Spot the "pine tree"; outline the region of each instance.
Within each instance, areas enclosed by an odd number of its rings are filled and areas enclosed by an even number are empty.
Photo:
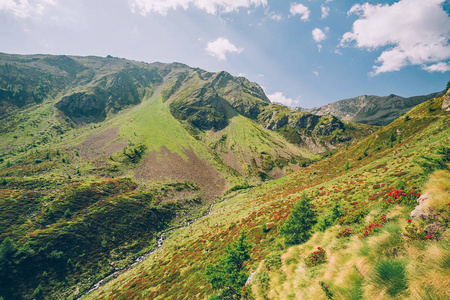
[[[311,231],[316,221],[316,216],[310,205],[310,200],[304,194],[300,199],[294,206],[288,218],[285,223],[280,229],[280,233],[282,233],[286,239],[286,244],[289,245],[301,244],[307,241],[311,235]]]
[[[252,247],[247,243],[245,234],[243,231],[237,242],[226,248],[225,253],[216,264],[208,265],[206,269],[206,276],[213,289],[221,291],[222,298],[233,299],[239,299],[241,290],[245,283],[248,276],[243,265],[250,257],[249,254],[249,249]]]

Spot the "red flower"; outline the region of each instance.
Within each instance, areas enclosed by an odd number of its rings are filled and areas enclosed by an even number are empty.
[[[406,220],[410,223],[413,221],[410,219]]]
[[[431,238],[431,235],[429,235],[425,236],[429,239]]]

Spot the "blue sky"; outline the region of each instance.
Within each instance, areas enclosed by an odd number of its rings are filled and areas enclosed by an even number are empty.
[[[269,0],[29,0],[0,0],[0,52],[23,54],[109,55],[147,62],[179,62],[211,71],[225,70],[236,76],[243,76],[260,84],[272,100],[292,106],[312,107],[363,94],[380,95],[396,94],[403,96],[421,95],[443,90],[450,79],[450,4],[448,0],[403,0],[391,1],[303,0],[291,1]]]

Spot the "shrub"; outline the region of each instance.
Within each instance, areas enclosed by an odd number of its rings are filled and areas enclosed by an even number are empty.
[[[425,240],[426,238],[426,234],[423,229],[423,226],[418,225],[417,227],[409,218],[408,220],[408,224],[405,228],[404,236],[406,239],[407,240]]]
[[[39,285],[34,291],[32,297],[33,295],[33,299],[38,299],[36,300],[43,299],[43,294],[42,287],[39,283]]]
[[[305,260],[305,264],[309,267],[316,266],[325,262],[326,260],[326,253],[324,249],[320,247],[317,247],[318,250],[313,252],[314,253],[309,254]]]
[[[344,170],[349,170],[351,167],[349,162],[347,161],[344,167]]]
[[[327,299],[331,300],[333,299],[332,296],[333,296],[331,290],[330,292],[329,286],[324,283],[323,281],[319,281],[319,284],[324,292],[325,292]]]
[[[384,201],[384,205],[386,206],[390,206],[394,204],[398,204],[415,205],[417,204],[417,199],[422,195],[414,189],[413,189],[407,192],[405,190],[399,189],[394,189],[388,194],[388,198]]]
[[[266,295],[270,285],[270,278],[266,271],[263,270],[257,274],[256,278],[256,282],[257,282],[260,289],[263,293],[265,295]]]
[[[65,212],[64,214],[64,218],[67,219],[71,217],[71,212],[69,207]]]
[[[385,222],[386,224],[387,222],[387,220],[385,215],[381,215],[378,221],[375,221],[365,226],[362,230],[362,234],[360,234],[361,239],[362,238],[370,236],[373,232],[377,232],[379,228],[381,228]]]
[[[367,213],[367,212],[363,210],[359,210],[345,216],[337,219],[337,223],[341,224],[342,225],[347,224],[351,224],[358,223],[364,219]]]
[[[351,233],[351,229],[347,228],[339,232],[337,236],[335,237],[340,238],[347,237],[351,236],[352,232]]]
[[[266,258],[265,263],[265,267],[269,270],[273,269],[277,270],[278,269],[282,266],[281,255],[280,253],[270,253]]]

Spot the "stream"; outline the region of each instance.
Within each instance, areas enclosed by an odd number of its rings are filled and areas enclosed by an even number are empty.
[[[165,235],[175,230],[185,228],[191,226],[195,222],[211,214],[214,204],[211,204],[209,208],[207,213],[203,215],[192,220],[187,221],[186,225],[173,228],[162,233],[157,238],[156,246],[148,252],[137,258],[129,265],[121,269],[110,274],[96,283],[91,286],[88,290],[81,294],[82,295],[76,299],[80,300],[85,296],[98,289],[105,284],[110,281],[111,278],[115,278],[121,274],[133,268],[147,259],[151,255],[157,251],[163,244]],[[233,198],[243,194],[241,193],[239,193],[231,197],[226,198],[216,204],[221,203]],[[253,187],[248,191],[244,193],[245,194],[250,192],[255,188]]]

